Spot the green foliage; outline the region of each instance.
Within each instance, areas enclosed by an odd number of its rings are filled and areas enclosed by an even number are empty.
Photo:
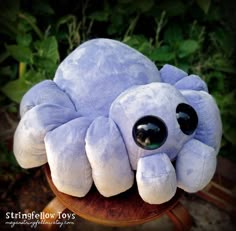
[[[0,32],[4,38],[4,43],[0,45],[3,51],[0,55],[0,82],[1,88],[0,102],[10,104],[19,103],[23,95],[30,87],[44,79],[52,79],[59,63],[67,54],[82,42],[95,37],[108,37],[123,41],[146,55],[155,62],[158,67],[162,67],[166,63],[173,64],[190,73],[198,74],[208,83],[209,89],[215,98],[221,111],[224,129],[222,145],[222,153],[233,152],[231,147],[235,147],[235,89],[233,77],[236,71],[233,64],[235,45],[233,31],[226,19],[228,13],[222,1],[200,0],[189,1],[181,0],[140,0],[134,1],[130,0],[96,1],[87,0],[74,2],[74,6],[62,0],[56,1],[34,0],[31,5],[22,0],[10,0],[0,2]]]
[[[27,84],[26,81],[25,81],[21,79],[17,79],[9,82],[1,89],[3,93],[7,96],[12,100],[18,103],[20,103],[20,101],[25,92],[29,89],[32,85]]]
[[[0,89],[5,95],[15,102],[19,103],[25,92],[36,83],[48,78],[52,78],[59,62],[59,55],[57,39],[54,35],[49,35],[46,30],[44,34],[39,27],[35,16],[31,15],[27,12],[22,13],[20,7],[20,1],[15,1],[14,2],[9,1],[9,7],[1,17],[5,19],[1,21],[2,28],[7,28],[0,31],[4,34],[8,36],[4,45],[6,55],[1,59],[1,64],[7,63],[5,67],[1,67],[0,71],[11,81],[6,81],[2,80],[0,81],[4,86]],[[10,71],[7,73],[3,71],[8,67],[8,63],[14,65],[14,69],[18,69],[18,77]],[[43,11],[51,13],[50,8],[44,4],[42,5]],[[8,28],[12,28],[15,27],[14,34],[9,34]],[[12,20],[12,24],[8,23]],[[8,75],[12,75],[10,79]]]
[[[17,35],[16,40],[17,44],[11,45],[6,45],[6,52],[14,59],[18,62],[19,70],[19,78],[8,82],[0,90],[12,100],[19,103],[24,93],[31,87],[38,82],[42,81],[43,79],[50,78],[53,76],[58,64],[59,58],[58,46],[56,38],[52,36],[42,38],[33,42],[31,34],[26,34],[22,35]],[[20,68],[24,66],[24,70],[20,71]]]
[[[29,48],[30,47],[28,47],[21,45],[10,45],[6,47],[7,50],[11,56],[15,59],[20,62],[24,62],[27,63],[32,64],[33,60],[33,54]]]
[[[196,0],[197,3],[202,10],[207,14],[210,7],[211,1],[212,0]]]
[[[8,150],[8,148],[6,144],[0,143],[0,161],[1,165],[0,172],[0,179],[3,178],[13,178],[11,179],[15,178],[15,173],[22,172],[27,172],[27,170],[23,170],[18,164],[12,152]]]

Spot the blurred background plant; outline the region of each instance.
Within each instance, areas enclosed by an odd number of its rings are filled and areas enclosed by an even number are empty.
[[[17,171],[17,164],[12,154],[12,136],[18,120],[18,113],[19,103],[24,93],[35,84],[45,79],[52,79],[59,63],[70,52],[81,43],[89,39],[99,37],[106,37],[123,41],[146,55],[155,62],[160,69],[165,63],[173,64],[189,73],[199,74],[208,84],[210,93],[214,95],[221,112],[224,130],[220,154],[236,162],[235,148],[236,144],[235,122],[236,124],[235,84],[233,80],[235,73],[234,58],[235,42],[234,38],[235,26],[233,18],[235,10],[235,4],[218,0],[157,0],[111,0],[95,1],[89,0],[77,1],[53,0],[49,1],[45,0],[9,0],[0,2],[0,31],[1,35],[0,72],[0,103],[1,107],[0,114],[0,124],[1,128],[0,135],[1,142],[0,149],[0,171],[3,171],[3,166],[8,166],[11,171]]]

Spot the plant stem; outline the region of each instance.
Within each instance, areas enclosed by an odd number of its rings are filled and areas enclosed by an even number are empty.
[[[91,20],[88,27],[87,32],[86,31],[87,37],[91,32],[91,31],[94,21],[92,18]]]
[[[123,40],[126,40],[124,39],[130,35],[132,35],[135,27],[140,16],[140,15],[138,12],[136,16],[133,20],[132,18],[132,20],[123,38]]]
[[[37,26],[25,15],[21,13],[20,12],[18,16],[23,19],[27,21],[31,26],[32,28],[38,36],[41,40],[42,39],[44,38],[43,34]]]
[[[158,47],[159,47],[160,43],[159,42],[159,38],[160,32],[164,24],[165,14],[166,16],[166,11],[162,11],[161,16],[159,22],[156,18],[157,27],[156,29],[155,42],[155,46]]]
[[[82,21],[81,19],[82,26],[81,24],[82,28],[82,41],[85,41],[86,39],[86,35],[85,31],[86,25],[86,21],[87,17],[86,16],[86,12],[89,2],[89,0],[87,0],[83,3],[82,12]]]
[[[19,65],[19,78],[20,80],[23,76],[25,72],[26,68],[26,63],[20,62]]]

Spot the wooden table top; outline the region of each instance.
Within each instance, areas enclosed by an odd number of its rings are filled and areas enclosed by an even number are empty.
[[[44,167],[44,170],[50,187],[56,196],[63,205],[70,210],[79,216],[87,220],[100,224],[112,226],[128,226],[142,224],[149,221],[153,220],[163,215],[166,211],[170,210],[175,207],[179,200],[183,192],[182,190],[178,189],[174,197],[169,201],[160,205],[152,205],[145,202],[141,198],[138,193],[136,182],[132,188],[125,192],[115,196],[107,198],[102,196],[97,190],[95,186],[93,185],[90,191],[85,197],[81,198],[71,196],[58,191],[52,181],[50,169],[47,163]]]

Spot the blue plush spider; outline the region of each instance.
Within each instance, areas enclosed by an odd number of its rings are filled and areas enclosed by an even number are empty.
[[[195,75],[188,76],[185,72],[171,65],[166,65],[159,71],[153,63],[139,52],[120,42],[107,39],[94,39],[83,44],[71,53],[60,65],[57,70],[53,81],[47,80],[38,84],[28,91],[23,98],[20,106],[21,120],[15,133],[14,142],[14,153],[20,165],[25,168],[30,168],[42,165],[48,162],[50,167],[53,181],[58,190],[71,195],[81,197],[85,196],[94,182],[99,192],[106,197],[118,194],[130,188],[134,181],[134,174],[136,169],[136,178],[140,196],[148,203],[157,204],[168,201],[175,194],[177,186],[188,192],[195,192],[207,185],[214,173],[216,166],[216,156],[219,150],[222,128],[219,111],[214,100],[208,92],[205,82]]]

